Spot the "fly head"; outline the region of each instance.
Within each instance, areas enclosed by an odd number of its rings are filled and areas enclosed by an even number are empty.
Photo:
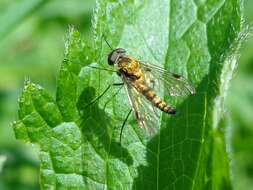
[[[122,48],[119,48],[112,50],[110,54],[108,56],[108,64],[111,65],[118,64],[119,58],[124,57],[126,54],[126,50]]]

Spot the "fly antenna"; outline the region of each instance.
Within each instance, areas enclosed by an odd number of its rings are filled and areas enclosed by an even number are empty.
[[[102,35],[102,39],[103,37],[105,41],[108,46],[112,51],[113,49],[107,40],[107,39],[103,33]]]

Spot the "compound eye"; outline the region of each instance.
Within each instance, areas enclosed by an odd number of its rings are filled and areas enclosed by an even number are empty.
[[[114,65],[114,63],[109,57],[108,59],[108,64],[110,65]]]
[[[114,65],[113,54],[115,52],[111,52],[108,56],[108,64],[110,65]]]
[[[117,51],[117,53],[122,53],[122,54],[126,53],[126,50],[122,48],[118,48]]]

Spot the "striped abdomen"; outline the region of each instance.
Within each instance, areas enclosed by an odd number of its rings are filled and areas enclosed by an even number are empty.
[[[146,85],[141,83],[138,83],[134,85],[136,89],[146,97],[154,106],[158,108],[162,111],[169,114],[175,114],[176,112],[176,110],[170,106],[165,102],[158,96],[155,93],[155,92]]]

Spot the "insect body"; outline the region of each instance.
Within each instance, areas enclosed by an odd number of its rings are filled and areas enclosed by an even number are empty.
[[[113,49],[108,56],[108,64],[116,66],[117,72],[122,79],[126,87],[130,103],[135,113],[135,115],[140,127],[150,129],[148,128],[158,124],[159,116],[156,110],[157,108],[162,111],[169,114],[175,114],[177,111],[164,101],[157,94],[157,92],[161,91],[161,86],[164,86],[165,91],[165,95],[176,96],[187,95],[195,93],[194,87],[184,78],[176,74],[170,73],[162,68],[154,65],[143,63],[131,57],[126,54],[126,50],[122,48]]]
[[[128,77],[128,82],[140,93],[144,95],[154,106],[165,112],[169,114],[175,114],[176,110],[171,107],[159,97],[149,85],[145,79],[145,77],[144,73],[140,67],[140,62],[132,57],[126,56],[123,54],[117,54],[118,51],[123,52],[125,51],[122,49],[115,49],[111,56],[109,54],[109,60],[112,60],[112,56],[114,56],[116,50],[116,55],[120,56],[116,59],[115,63],[117,64],[118,68],[118,74],[122,77],[124,82]]]

